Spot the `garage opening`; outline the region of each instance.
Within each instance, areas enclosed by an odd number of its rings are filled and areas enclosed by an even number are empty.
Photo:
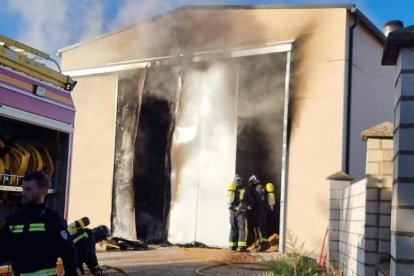
[[[273,211],[268,210],[268,231],[269,235],[279,233],[280,215],[280,191],[283,137],[283,123],[286,69],[286,53],[276,53],[240,58],[239,65],[238,126],[236,162],[236,172],[247,180],[252,173],[257,176],[264,185],[269,182],[274,183],[276,192],[277,203]]]
[[[140,112],[137,134],[135,144],[134,177],[135,204],[136,218],[137,238],[148,243],[158,243],[167,241],[167,220],[170,206],[171,190],[170,174],[171,170],[170,154],[171,148],[171,137],[173,122],[171,111],[171,103],[168,97],[171,90],[169,86],[174,87],[174,82],[165,78],[169,76],[168,72],[157,72],[149,72],[145,85]]]

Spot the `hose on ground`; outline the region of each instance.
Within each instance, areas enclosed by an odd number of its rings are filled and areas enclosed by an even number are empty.
[[[210,275],[202,272],[203,271],[204,271],[208,269],[220,266],[228,266],[245,269],[263,271],[269,270],[267,266],[264,265],[259,263],[247,262],[241,262],[233,263],[214,259],[205,257],[201,258],[208,261],[213,261],[217,263],[203,266],[196,269],[196,274],[202,276],[208,276]],[[183,248],[185,251],[193,255],[196,255],[187,248]],[[246,266],[249,265],[251,266]]]
[[[196,269],[196,274],[202,276],[210,276],[210,274],[207,274],[200,271],[203,271],[212,268],[220,266],[228,266],[246,269],[252,270],[263,271],[268,271],[269,269],[264,265],[256,263],[247,263],[249,262],[241,263],[243,262],[237,263],[232,263],[216,261],[217,263],[204,266],[200,267],[201,268]],[[244,265],[250,265],[248,264],[252,265],[261,266],[263,267],[254,267],[250,266],[250,267]]]

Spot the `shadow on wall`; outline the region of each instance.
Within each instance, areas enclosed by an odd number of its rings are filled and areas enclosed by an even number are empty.
[[[297,137],[296,131],[300,126],[300,118],[302,118],[302,109],[303,101],[306,97],[309,88],[309,84],[312,80],[311,74],[313,69],[310,61],[311,57],[308,55],[312,37],[314,34],[310,31],[309,32],[303,31],[294,39],[292,54],[291,64],[290,87],[289,114],[288,142]],[[318,25],[312,21],[306,24],[307,30],[314,30]]]

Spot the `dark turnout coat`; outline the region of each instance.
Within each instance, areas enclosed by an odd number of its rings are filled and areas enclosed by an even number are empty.
[[[84,273],[83,264],[86,264],[90,271],[93,273],[100,268],[99,264],[97,259],[95,246],[96,242],[95,235],[91,229],[87,228],[83,228],[76,232],[71,236],[77,250],[78,254],[78,268]]]
[[[64,263],[65,275],[70,276],[77,275],[76,265],[77,261],[76,256],[76,252],[70,236],[67,230],[67,223],[61,215],[44,203],[40,205],[35,205],[29,204],[24,206],[18,211],[7,217],[0,235],[0,263],[7,262],[11,262],[12,268],[15,275],[36,272],[37,275],[55,275],[57,258],[61,257]]]

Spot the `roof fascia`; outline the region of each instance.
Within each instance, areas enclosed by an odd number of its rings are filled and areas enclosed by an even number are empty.
[[[179,7],[158,15],[149,18],[112,32],[73,44],[58,50],[57,54],[59,57],[63,53],[70,50],[92,42],[124,31],[133,28],[146,21],[154,21],[165,15],[169,15],[187,10],[214,9],[333,9],[342,8],[347,9],[350,13],[360,17],[361,21],[368,30],[371,31],[380,42],[385,44],[386,37],[382,33],[362,12],[357,9],[354,4],[320,4],[298,5],[290,4],[292,5],[190,5]]]

